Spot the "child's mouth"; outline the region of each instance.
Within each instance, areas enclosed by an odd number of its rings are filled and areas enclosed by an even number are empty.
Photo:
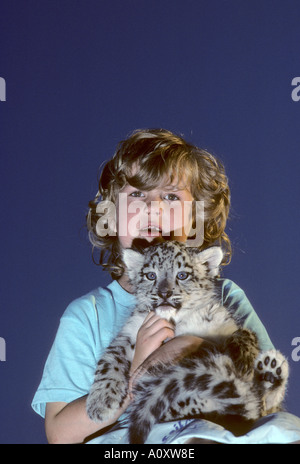
[[[156,237],[161,235],[162,233],[162,231],[160,227],[158,226],[151,225],[140,229],[140,236],[156,236]]]

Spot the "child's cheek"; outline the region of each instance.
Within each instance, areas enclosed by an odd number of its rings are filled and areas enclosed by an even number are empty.
[[[178,204],[174,204],[168,209],[166,208],[163,212],[162,220],[163,230],[165,233],[172,231],[178,232],[179,236],[185,233],[188,235],[192,223],[191,218],[191,206],[187,204],[179,203]]]
[[[126,202],[122,201],[122,202],[118,204],[117,213],[117,232],[121,246],[124,248],[128,248],[131,247],[132,241],[135,237],[139,236],[139,230],[141,226],[141,221],[143,213],[144,207],[142,202],[134,201],[130,201],[130,199]]]

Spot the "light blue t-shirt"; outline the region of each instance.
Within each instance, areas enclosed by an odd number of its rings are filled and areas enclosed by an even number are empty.
[[[88,393],[93,382],[96,365],[103,352],[120,330],[130,315],[135,304],[135,297],[123,289],[117,281],[114,281],[105,288],[99,288],[72,302],[67,308],[61,319],[56,337],[46,362],[41,382],[32,402],[33,409],[44,418],[45,414],[46,402],[64,402],[68,403]],[[262,351],[274,348],[264,327],[244,293],[236,284],[229,280],[219,279],[220,290],[223,303],[226,306],[242,320],[244,326],[252,330],[257,334]]]

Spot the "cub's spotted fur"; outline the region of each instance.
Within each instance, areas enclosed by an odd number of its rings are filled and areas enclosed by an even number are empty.
[[[139,380],[134,392],[134,399],[130,408],[129,443],[144,443],[154,423],[189,417],[205,418],[221,422],[226,418],[240,418],[245,421],[253,421],[266,414],[278,410],[283,399],[288,375],[288,364],[282,354],[274,349],[260,354],[256,335],[243,327],[231,312],[221,304],[217,291],[216,281],[223,252],[218,246],[201,251],[177,242],[165,242],[157,245],[152,245],[142,250],[126,249],[123,256],[130,279],[136,290],[137,305],[132,315],[119,334],[107,349],[98,363],[94,381],[87,402],[87,411],[90,418],[99,422],[110,419],[121,406],[128,392],[129,372],[134,353],[137,332],[145,318],[148,311],[152,310],[162,317],[175,322],[175,335],[192,334],[214,343],[201,346],[197,352],[175,365],[161,366],[153,368]]]

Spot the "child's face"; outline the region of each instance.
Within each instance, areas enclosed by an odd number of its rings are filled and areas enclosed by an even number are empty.
[[[149,191],[139,190],[129,184],[125,185],[120,191],[117,206],[117,232],[120,244],[122,248],[130,248],[134,238],[138,237],[142,237],[146,239],[150,242],[155,237],[164,237],[182,242],[186,241],[192,226],[192,203],[194,199],[187,187],[182,183],[172,185],[167,182],[162,182],[159,186],[154,189]]]

